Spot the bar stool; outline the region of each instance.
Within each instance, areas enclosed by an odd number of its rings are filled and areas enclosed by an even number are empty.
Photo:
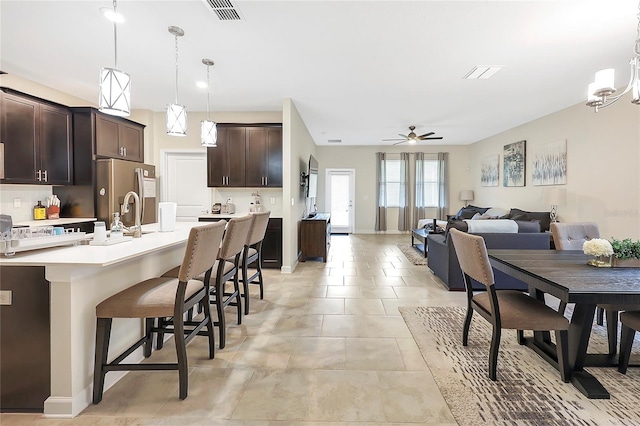
[[[210,288],[210,302],[216,306],[218,320],[212,323],[218,327],[219,337],[219,348],[224,349],[226,338],[226,320],[224,314],[224,308],[229,305],[236,306],[238,310],[236,323],[241,324],[242,318],[242,307],[238,273],[240,264],[240,259],[253,219],[253,214],[242,217],[229,219],[219,252],[211,273],[209,282]],[[166,272],[162,277],[175,277],[177,273],[177,267]],[[225,291],[225,284],[229,281],[233,281],[233,289],[230,293]],[[157,347],[162,348],[163,333],[159,332],[157,338]],[[165,322],[166,318],[161,317],[157,320],[161,324]],[[202,275],[195,279],[206,280]]]
[[[262,246],[269,220],[270,212],[261,212],[253,213],[254,219],[248,235],[247,241],[242,256],[242,270],[243,296],[245,300],[245,305],[244,309],[245,315],[249,315],[249,284],[255,284],[259,285],[260,295],[260,299],[263,299],[263,280],[261,263],[262,261]],[[249,277],[248,267],[252,262],[256,262],[256,272]]]
[[[97,319],[93,393],[93,403],[97,404],[102,400],[106,372],[110,371],[135,370],[178,370],[179,378],[179,398],[186,399],[188,391],[188,368],[186,352],[186,346],[195,335],[206,335],[209,340],[209,359],[214,358],[214,331],[208,300],[209,291],[208,278],[203,281],[194,278],[202,273],[206,278],[210,277],[224,231],[224,221],[191,229],[184,257],[176,278],[166,277],[152,278],[134,285],[106,299],[96,306]],[[153,327],[154,319],[159,317],[171,317],[172,321],[165,324],[171,327],[161,331],[174,333],[177,358],[177,363],[157,363],[123,364],[123,360],[140,346],[144,345],[144,358],[150,357],[152,350],[152,334],[160,329]],[[145,335],[118,356],[112,362],[107,362],[110,335],[113,318],[145,318]],[[184,313],[197,304],[203,305],[204,316],[198,321],[184,321]]]

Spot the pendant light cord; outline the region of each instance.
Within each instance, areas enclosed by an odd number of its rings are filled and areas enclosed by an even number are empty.
[[[114,68],[118,70],[117,55],[117,51],[118,47],[117,42],[117,24],[114,20],[113,24],[114,30],[114,49],[115,55],[114,53],[115,58],[114,63]],[[118,13],[117,12],[117,7],[116,0],[113,0],[113,6],[114,14]]]
[[[175,47],[176,51],[175,56],[176,62],[175,83],[175,92],[176,96],[175,99],[175,103],[178,104],[178,37],[179,36],[175,35]]]
[[[209,71],[210,67],[211,66],[207,65],[207,120],[210,121],[210,109],[209,111],[210,103],[209,101],[210,93]]]

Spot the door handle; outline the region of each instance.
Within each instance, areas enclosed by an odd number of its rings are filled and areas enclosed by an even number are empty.
[[[43,171],[44,179],[43,177],[44,182],[47,182],[48,180],[47,170],[45,170]]]

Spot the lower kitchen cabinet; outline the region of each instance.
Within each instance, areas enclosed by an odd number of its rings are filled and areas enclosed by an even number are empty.
[[[45,400],[50,396],[51,371],[50,364],[50,289],[45,277],[45,268],[41,266],[24,267],[20,266],[0,266],[0,289],[3,293],[3,303],[0,307],[0,412],[43,412]]]
[[[270,218],[267,227],[262,246],[262,268],[282,268],[282,255],[283,251],[282,244],[282,218]],[[228,220],[228,218],[222,217],[218,218],[206,217],[200,217],[199,222],[215,222],[221,220]]]

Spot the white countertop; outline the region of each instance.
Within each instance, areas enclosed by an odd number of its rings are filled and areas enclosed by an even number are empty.
[[[252,212],[239,212],[241,213],[227,214],[210,214],[212,213],[200,215],[199,218],[205,219],[212,218],[223,219],[238,218],[243,217],[249,214],[254,213]],[[281,218],[281,216],[275,216],[271,215],[270,218]]]
[[[33,266],[67,265],[71,264],[98,267],[107,266],[139,257],[162,249],[181,244],[187,241],[190,229],[195,226],[200,226],[204,223],[194,222],[177,222],[175,232],[157,232],[158,224],[142,225],[143,232],[151,232],[145,234],[140,238],[135,238],[129,241],[108,246],[77,245],[22,252],[18,253],[11,257],[0,257],[0,265]]]
[[[41,226],[60,226],[73,223],[89,222],[96,221],[98,218],[61,218],[59,219],[54,219],[36,220],[14,223],[13,226],[26,226],[30,227]]]

